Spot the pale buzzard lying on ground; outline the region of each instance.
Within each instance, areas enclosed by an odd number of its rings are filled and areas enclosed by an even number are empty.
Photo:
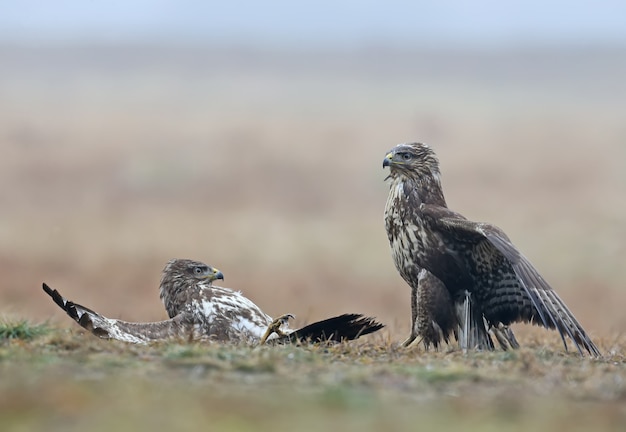
[[[164,269],[160,286],[160,295],[170,319],[165,321],[145,323],[128,322],[107,318],[88,308],[68,300],[44,283],[42,289],[72,318],[83,327],[101,338],[137,343],[182,339],[195,341],[210,340],[225,342],[263,343],[267,341],[278,342],[311,342],[352,340],[380,329],[384,326],[371,318],[356,314],[345,314],[314,323],[294,331],[282,329],[293,315],[287,314],[274,320],[240,292],[212,285],[212,281],[224,278],[221,272],[203,263],[184,259],[176,259],[169,262]]]
[[[490,224],[472,222],[447,208],[440,182],[439,162],[434,152],[425,143],[399,144],[384,157],[383,167],[390,167],[390,191],[385,210],[385,223],[395,265],[400,274],[412,289],[412,330],[407,345],[420,335],[427,348],[431,343],[436,347],[459,329],[458,337],[462,348],[494,349],[488,330],[493,331],[502,347],[517,347],[517,342],[508,325],[514,322],[528,322],[559,331],[566,349],[565,334],[569,337],[582,355],[583,349],[593,356],[599,356],[600,352],[565,304],[531,264],[517,249],[502,230]]]

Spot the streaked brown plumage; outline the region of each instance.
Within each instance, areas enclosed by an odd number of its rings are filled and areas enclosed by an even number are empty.
[[[427,349],[432,344],[436,350],[442,341],[450,343],[451,334],[458,340],[458,321],[450,295],[441,281],[423,268],[418,272],[418,278],[416,287],[412,289],[411,305],[412,309],[412,332],[410,337],[403,345],[409,345],[419,335]]]
[[[200,341],[207,340],[236,343],[294,342],[312,341],[317,342],[328,340],[337,341],[354,339],[381,329],[383,325],[371,318],[356,314],[346,314],[313,323],[295,331],[281,329],[293,315],[287,314],[274,320],[240,292],[212,285],[214,280],[223,279],[221,272],[201,262],[184,259],[176,259],[169,261],[163,271],[160,287],[160,295],[170,319],[164,321],[147,323],[136,323],[107,318],[88,308],[68,300],[44,283],[43,290],[75,321],[98,337],[136,343],[144,343],[178,339]]]
[[[428,299],[430,289],[440,290],[438,279],[447,291],[454,306],[462,348],[493,348],[488,330],[493,331],[500,345],[516,347],[517,343],[508,325],[515,322],[527,322],[558,330],[566,348],[565,335],[570,338],[580,353],[584,350],[594,356],[599,356],[600,352],[565,304],[531,264],[514,246],[503,231],[491,224],[472,222],[447,208],[440,182],[439,162],[434,152],[426,144],[413,143],[396,145],[384,158],[383,167],[390,167],[390,191],[385,210],[385,222],[395,264],[400,274],[414,291],[421,292]],[[415,325],[408,342],[417,335],[423,337],[426,344],[436,344],[446,337],[429,336],[423,326]],[[454,327],[437,322],[444,335],[453,333]],[[421,277],[426,282],[421,289],[419,275],[422,269],[433,276]],[[440,310],[441,316],[449,317],[450,308]],[[426,307],[431,316],[437,312]],[[418,312],[421,299],[416,298]]]

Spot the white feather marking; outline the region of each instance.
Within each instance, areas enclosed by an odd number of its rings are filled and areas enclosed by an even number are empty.
[[[119,328],[115,319],[103,318],[109,325],[108,325],[106,330],[108,331],[110,338],[122,341],[133,343],[141,344],[145,344],[146,342],[145,340],[136,336],[123,331]]]
[[[421,281],[426,278],[428,274],[427,270],[422,268],[419,272],[418,275],[418,281]]]
[[[199,307],[198,302],[194,299],[193,303],[197,309],[201,310],[203,315],[207,318],[207,320],[215,314],[215,307],[214,303],[205,299],[201,299],[201,307]]]
[[[249,334],[260,339],[264,334],[267,329],[267,326],[259,326],[258,323],[253,322],[246,318],[242,317],[237,317],[233,322],[233,328],[243,333]]]

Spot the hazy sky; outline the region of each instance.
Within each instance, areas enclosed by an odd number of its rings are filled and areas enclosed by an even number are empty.
[[[626,42],[626,1],[529,0],[523,1],[490,0],[390,1],[325,0],[205,1],[183,0],[112,0],[104,1],[76,0],[0,0],[0,40],[43,41],[192,41],[233,41],[291,45],[304,43],[324,45],[328,44],[347,45],[376,42],[411,45],[439,43],[499,44],[533,42],[566,43]]]

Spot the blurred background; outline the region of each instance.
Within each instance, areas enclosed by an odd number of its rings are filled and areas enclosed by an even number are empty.
[[[40,289],[43,280],[69,297],[111,317],[140,321],[166,318],[157,293],[161,268],[173,257],[203,260],[225,272],[224,285],[242,291],[273,316],[290,312],[302,323],[345,312],[360,312],[380,317],[391,340],[402,340],[409,332],[409,290],[393,267],[382,218],[387,192],[381,163],[386,151],[401,141],[425,141],[439,153],[448,205],[471,219],[491,222],[503,228],[561,295],[592,335],[605,336],[626,330],[624,282],[626,267],[626,4],[615,2],[498,2],[240,1],[102,1],[28,1],[2,3],[0,18],[0,315],[73,325]]]

